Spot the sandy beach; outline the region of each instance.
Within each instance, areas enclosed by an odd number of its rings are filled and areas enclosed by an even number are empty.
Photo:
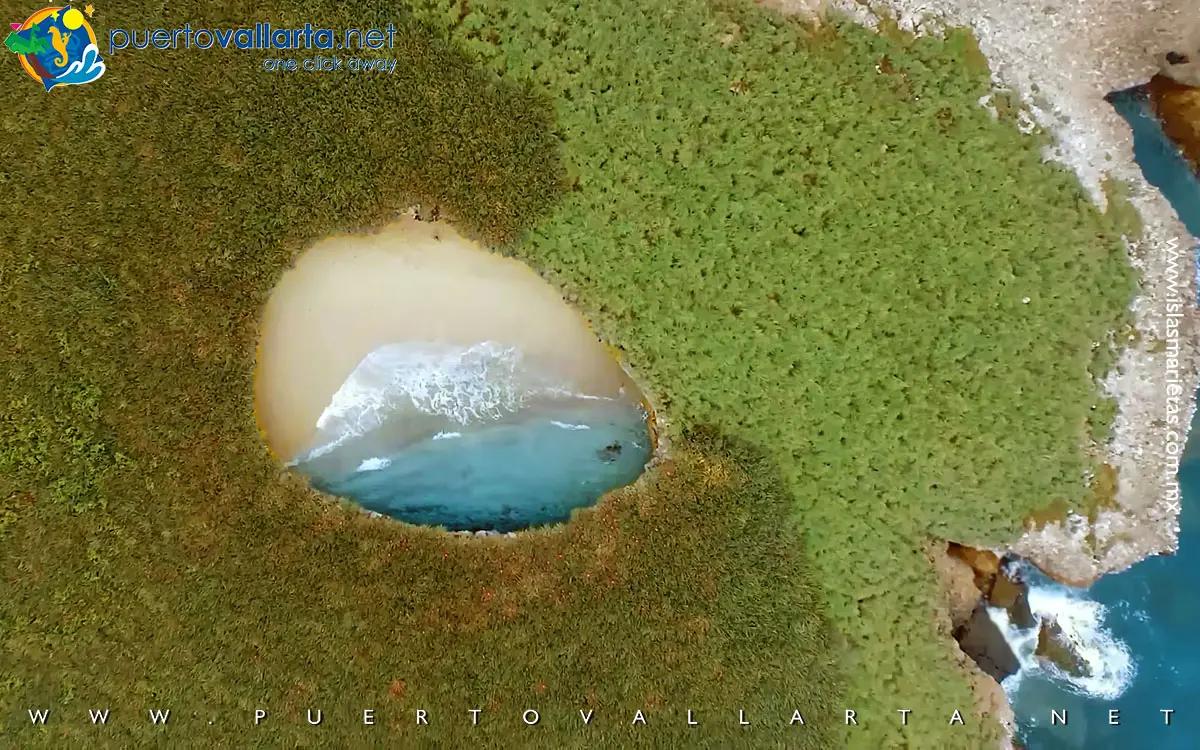
[[[274,454],[287,461],[311,447],[318,418],[340,386],[367,354],[387,344],[420,341],[467,345],[488,341],[520,348],[528,360],[582,393],[615,398],[623,386],[631,396],[636,389],[578,312],[569,307],[555,289],[524,264],[495,254],[464,238],[448,224],[408,218],[377,233],[325,239],[300,255],[296,265],[283,274],[265,308],[259,345],[256,381],[256,409],[259,423]]]

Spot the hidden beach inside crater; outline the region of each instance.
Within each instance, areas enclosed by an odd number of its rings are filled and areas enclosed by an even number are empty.
[[[592,504],[607,491],[636,480],[653,451],[647,409],[634,384],[576,314],[535,273],[469,243],[447,225],[409,220],[381,233],[333,240],[311,250],[282,281],[269,306],[260,353],[259,402],[265,435],[278,454],[325,492],[355,501],[368,510],[413,523],[464,531],[508,531],[568,521],[574,509]]]

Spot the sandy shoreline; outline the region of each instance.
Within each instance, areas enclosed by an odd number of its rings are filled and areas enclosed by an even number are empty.
[[[523,263],[486,251],[444,223],[407,218],[377,233],[325,239],[306,251],[281,278],[264,310],[255,386],[257,418],[273,454],[289,460],[311,447],[317,419],[339,387],[368,353],[386,344],[408,341],[437,341],[467,346],[486,341],[517,347],[530,359],[577,390],[595,396],[616,397],[623,386],[633,395],[632,382],[590,329],[582,316],[565,303],[557,291]]]

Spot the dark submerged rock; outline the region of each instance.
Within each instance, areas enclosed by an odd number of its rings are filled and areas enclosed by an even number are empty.
[[[1038,636],[1038,641],[1035,653],[1038,657],[1047,660],[1068,674],[1079,677],[1090,676],[1091,672],[1087,664],[1079,654],[1075,645],[1054,619],[1048,618],[1042,621]]]
[[[601,449],[598,453],[600,459],[606,463],[610,463],[616,460],[620,455],[622,451],[622,446],[620,442],[614,442]]]
[[[1163,75],[1156,75],[1146,85],[1152,107],[1165,133],[1180,149],[1194,171],[1200,174],[1200,87],[1189,85]],[[1200,74],[1200,60],[1191,60],[1185,65],[1178,66],[1193,72],[1192,81]]]
[[[981,602],[975,609],[966,623],[955,631],[954,635],[964,653],[971,657],[982,670],[999,682],[1018,671],[1020,666],[1016,656],[1000,631],[987,614],[986,605]]]

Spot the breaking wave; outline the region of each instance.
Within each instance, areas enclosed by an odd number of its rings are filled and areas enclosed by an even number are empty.
[[[376,457],[363,460],[355,471],[361,472],[382,470],[391,464],[391,460],[385,457]]]
[[[572,430],[587,430],[591,429],[589,425],[583,424],[574,424],[551,420],[550,424],[561,429]]]
[[[519,350],[488,342],[467,347],[419,342],[389,345],[371,352],[357,366],[320,415],[314,449],[295,463],[320,491],[354,500],[365,509],[407,522],[464,531],[491,530],[504,532],[568,521],[574,510],[595,503],[606,491],[631,483],[642,473],[653,449],[646,414],[640,403],[622,395],[611,398],[576,393],[525,359]]]
[[[577,398],[608,400],[600,397],[577,394],[528,365],[519,349],[490,341],[468,346],[426,342],[408,342],[385,345],[371,352],[361,361],[333,397],[317,421],[317,445],[301,461],[310,461],[361,435],[381,427],[386,420],[407,414],[440,417],[439,424],[462,426],[498,421],[514,414],[536,399]],[[460,437],[456,431],[440,430],[440,439]]]
[[[1023,564],[1021,574],[1029,584],[1028,597],[1030,608],[1038,622],[1034,627],[1024,630],[1014,627],[1004,609],[989,608],[988,614],[1004,635],[1020,664],[1019,671],[1005,680],[1003,686],[1010,696],[1015,695],[1022,681],[1031,675],[1041,674],[1066,687],[1070,692],[1103,700],[1114,700],[1122,695],[1132,682],[1136,673],[1136,666],[1129,647],[1112,633],[1106,624],[1109,610],[1106,606],[1089,598],[1086,591],[1055,583]],[[1086,665],[1088,675],[1071,675],[1036,655],[1040,624],[1047,619],[1055,620],[1064,634],[1072,643],[1077,654]]]

